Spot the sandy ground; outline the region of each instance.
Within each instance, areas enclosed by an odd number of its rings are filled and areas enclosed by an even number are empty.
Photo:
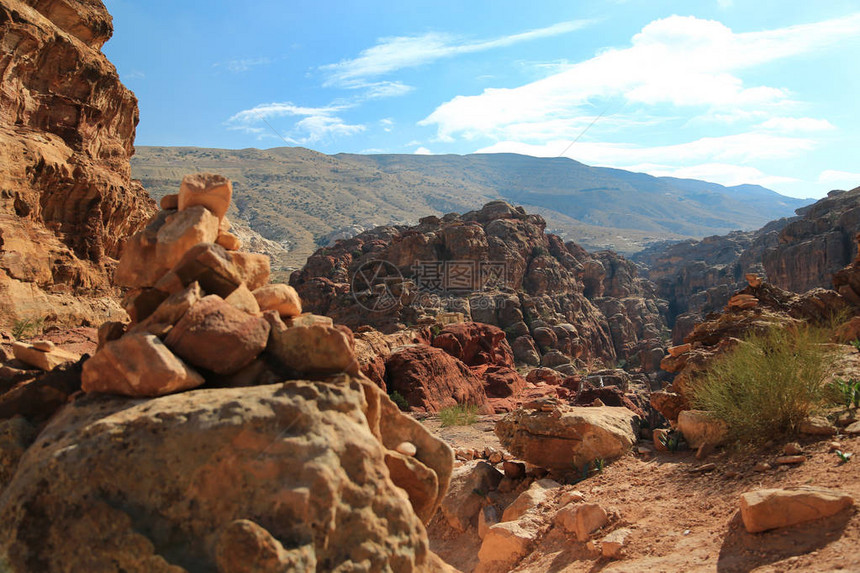
[[[602,559],[599,550],[590,550],[563,530],[552,526],[552,516],[559,507],[553,500],[538,508],[547,523],[535,550],[511,570],[519,572],[630,572],[667,573],[701,571],[735,572],[860,571],[860,512],[855,508],[816,522],[759,534],[746,533],[738,512],[740,494],[756,489],[808,485],[828,487],[848,492],[860,503],[860,455],[846,464],[840,464],[837,455],[829,451],[829,442],[839,441],[844,451],[860,453],[860,438],[800,439],[807,461],[795,466],[778,466],[774,463],[785,443],[774,443],[755,451],[719,452],[700,462],[691,452],[628,455],[608,465],[603,472],[575,485],[566,485],[561,491],[578,490],[585,494],[586,501],[598,503],[616,517],[605,529],[594,535],[595,541],[619,526],[633,530],[621,560]],[[428,528],[432,548],[445,560],[467,573],[477,565],[477,552],[481,543],[475,530],[458,535],[437,515]],[[487,445],[502,448],[492,431],[494,419],[482,419],[471,426],[443,428],[432,418],[423,421],[428,428],[455,448],[481,449]],[[769,462],[775,467],[760,473],[753,469],[757,462]],[[717,468],[705,473],[690,471],[712,462]]]

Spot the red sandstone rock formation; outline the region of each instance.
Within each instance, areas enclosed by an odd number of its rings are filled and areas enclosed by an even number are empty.
[[[367,324],[384,332],[394,332],[410,325],[432,324],[443,312],[460,312],[464,319],[500,327],[514,350],[517,361],[573,371],[572,360],[614,362],[617,358],[638,359],[640,353],[660,346],[660,333],[665,325],[661,314],[667,306],[654,298],[654,288],[637,276],[636,267],[613,253],[590,254],[574,243],[563,243],[559,237],[545,233],[545,221],[538,216],[498,200],[467,214],[423,218],[416,227],[380,227],[316,252],[290,279],[310,312],[325,314],[354,329]],[[368,275],[374,279],[370,285],[363,282]],[[445,344],[456,345],[447,335]]]
[[[131,180],[129,164],[138,116],[135,95],[121,84],[116,70],[99,49],[112,34],[112,19],[99,0],[0,0],[0,205],[0,325],[24,318],[47,317],[62,322],[96,321],[119,307],[107,301],[95,301],[68,294],[102,295],[108,292],[112,260],[118,257],[126,237],[140,228],[155,207],[139,183]]]

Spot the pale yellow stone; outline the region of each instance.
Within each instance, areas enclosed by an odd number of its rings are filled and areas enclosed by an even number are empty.
[[[271,284],[258,288],[252,292],[257,301],[261,310],[276,310],[281,317],[296,317],[302,314],[301,302],[298,294],[294,288],[288,285],[282,284]]]

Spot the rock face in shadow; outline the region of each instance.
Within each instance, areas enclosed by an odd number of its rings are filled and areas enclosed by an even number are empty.
[[[129,164],[138,116],[136,97],[119,82],[117,71],[99,50],[112,33],[112,19],[101,2],[90,0],[1,0],[0,5],[0,281],[0,324],[43,315],[62,323],[96,322],[119,310],[115,304],[72,295],[100,296],[108,292],[112,260],[118,257],[126,237],[142,226],[155,206],[139,183],[131,180]]]
[[[197,390],[150,400],[88,396],[69,405],[52,420],[23,458],[0,503],[0,560],[12,571],[211,571],[236,549],[263,553],[287,570],[298,564],[315,564],[316,570],[437,571],[446,569],[430,551],[420,517],[427,520],[436,511],[449,484],[453,460],[452,450],[404,415],[368,380],[342,375],[319,381],[292,380],[279,384],[246,388]],[[394,449],[406,439],[416,447],[416,456],[404,456]]]
[[[298,291],[308,311],[326,315],[354,329],[369,325],[389,334],[412,325],[434,324],[436,320],[453,322],[472,321],[501,327],[519,362],[560,368],[578,359],[581,364],[597,360],[638,359],[640,353],[661,346],[660,334],[665,328],[665,303],[656,298],[653,286],[638,276],[636,267],[615,253],[605,252],[592,255],[574,243],[546,233],[543,218],[498,200],[470,213],[423,218],[416,227],[379,227],[315,252],[300,271],[293,273],[290,282]]]

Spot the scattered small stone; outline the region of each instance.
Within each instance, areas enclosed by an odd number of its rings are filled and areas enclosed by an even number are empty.
[[[53,342],[46,340],[34,340],[30,343],[34,348],[41,351],[46,352],[53,350],[56,346]]]
[[[571,503],[578,503],[584,501],[585,496],[582,492],[577,490],[563,492],[559,500],[559,504],[563,507]]]
[[[830,442],[828,445],[828,450],[829,452],[833,452],[838,450],[842,451],[842,444],[839,442]]]
[[[778,464],[786,465],[791,464],[799,464],[805,462],[806,460],[805,456],[801,455],[787,455],[778,457],[775,461]]]
[[[19,342],[13,342],[12,347],[13,354],[16,359],[25,364],[39,369],[45,371],[50,371],[63,364],[80,360],[80,355],[76,354],[57,348],[47,351],[37,349],[32,345]]]
[[[740,473],[736,471],[732,470],[729,470],[724,473],[724,477],[727,479],[736,479],[740,477]]]
[[[415,445],[408,441],[404,441],[397,446],[396,449],[397,452],[403,455],[412,457],[416,455],[417,449]]]
[[[788,456],[793,456],[801,454],[803,450],[802,446],[797,442],[792,442],[786,444],[783,449],[784,454]]]
[[[772,467],[771,465],[765,462],[759,462],[757,463],[756,463],[753,469],[757,472],[764,472],[769,470],[773,468]]]
[[[850,435],[855,435],[860,434],[860,421],[851,424],[844,428],[843,433]]]
[[[627,545],[631,532],[631,530],[627,528],[620,528],[610,533],[601,540],[601,545],[602,555],[607,558],[613,559],[620,556],[625,545]]]
[[[799,426],[799,432],[803,434],[814,435],[835,435],[838,429],[823,416],[814,416],[803,420]]]
[[[502,465],[505,476],[513,480],[520,479],[525,476],[526,470],[525,463],[513,461],[504,461]]]
[[[603,401],[598,398],[596,398],[592,403],[591,405],[594,407],[604,407],[605,405]]]
[[[706,473],[717,469],[716,463],[708,463],[690,469],[689,471],[692,473]]]

